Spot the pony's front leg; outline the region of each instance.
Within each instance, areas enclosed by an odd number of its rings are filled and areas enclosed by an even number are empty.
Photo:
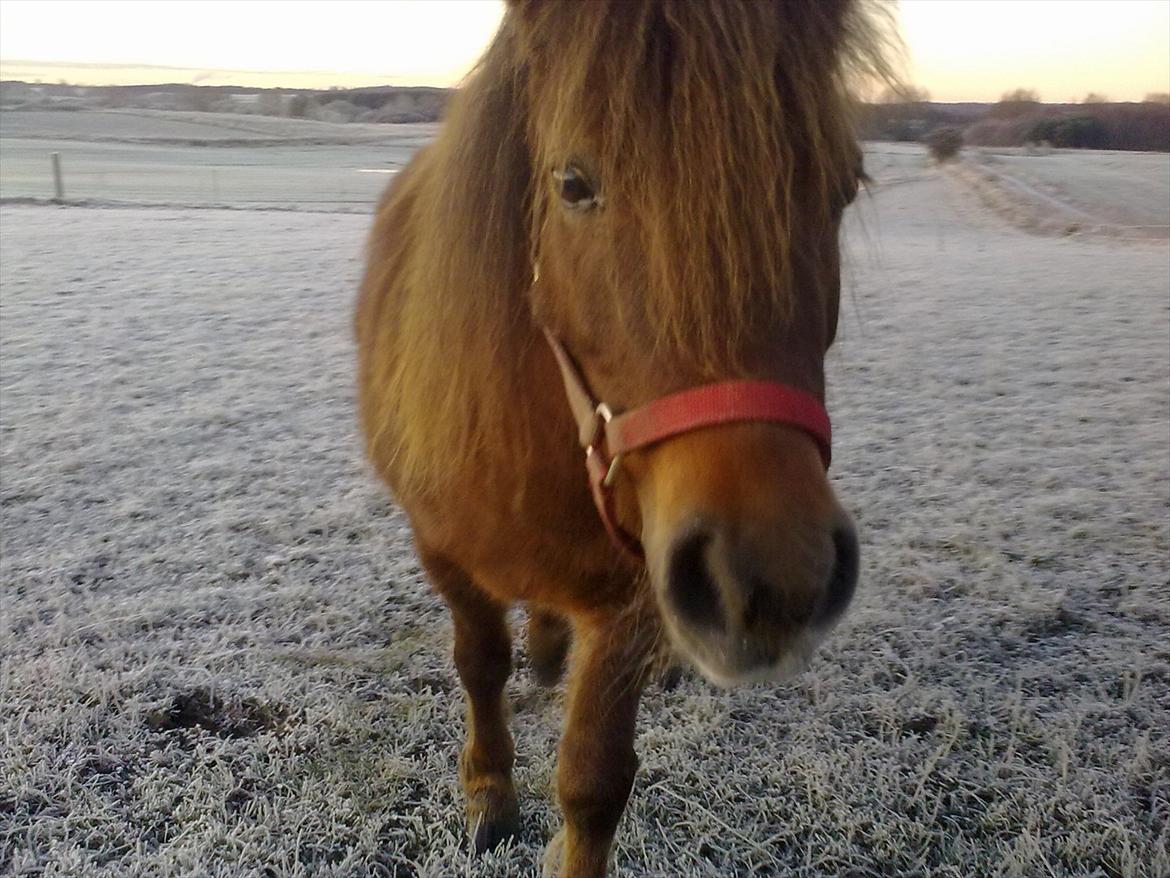
[[[454,656],[457,669],[467,695],[467,737],[459,759],[460,778],[465,797],[468,830],[475,852],[481,852],[491,848],[517,831],[519,822],[517,801],[511,777],[514,755],[513,742],[507,723],[507,710],[503,690],[511,670],[511,643],[505,607],[480,590],[462,569],[443,558],[420,551],[420,557],[434,585],[450,608],[454,625]]]
[[[574,633],[565,730],[560,744],[557,774],[558,795],[565,823],[546,851],[544,870],[545,878],[598,878],[604,876],[615,831],[631,790],[637,766],[634,744],[636,711],[649,668],[651,650],[656,640],[657,621],[629,610],[611,616],[577,622]]]

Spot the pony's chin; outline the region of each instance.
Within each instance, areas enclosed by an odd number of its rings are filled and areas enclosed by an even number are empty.
[[[676,654],[687,660],[707,681],[724,688],[729,688],[763,682],[778,683],[789,681],[807,669],[824,635],[810,631],[801,632],[793,638],[772,662],[752,661],[720,645],[696,642],[674,630],[674,626],[668,626]]]

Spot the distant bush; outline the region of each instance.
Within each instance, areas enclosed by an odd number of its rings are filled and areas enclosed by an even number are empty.
[[[936,129],[924,137],[923,141],[931,155],[937,163],[941,164],[956,158],[961,150],[964,143],[963,133],[959,128],[951,127],[942,127]]]
[[[435,115],[416,109],[401,109],[388,105],[370,112],[368,119],[373,122],[380,123],[413,123],[435,121]]]
[[[256,99],[255,112],[262,115],[279,116],[284,115],[286,108],[286,97],[278,90],[260,92]]]
[[[1018,88],[1013,91],[1002,94],[1000,103],[1039,103],[1040,99],[1039,95],[1034,89]]]
[[[965,128],[965,139],[968,144],[984,146],[1006,146],[1021,145],[1028,142],[1028,134],[1037,117],[1031,115],[1010,119],[985,118]]]
[[[404,89],[388,96],[382,95],[357,96],[365,99],[366,104],[376,101],[368,120],[381,123],[406,123],[433,122],[439,118],[447,96],[445,92],[433,89]]]
[[[316,101],[307,95],[303,94],[295,94],[289,98],[286,109],[287,115],[291,118],[309,118],[315,115],[317,107]]]
[[[318,109],[315,116],[318,120],[327,122],[342,123],[353,122],[362,110],[349,101],[342,99],[337,99],[328,102]]]
[[[1098,149],[1107,148],[1108,140],[1108,131],[1101,119],[1091,115],[1079,115],[1041,118],[1027,130],[1026,141],[1032,143],[1047,143],[1059,148],[1085,148]]]

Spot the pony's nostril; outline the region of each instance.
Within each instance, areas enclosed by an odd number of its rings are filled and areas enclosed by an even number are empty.
[[[667,586],[669,597],[680,615],[689,623],[697,627],[704,627],[720,630],[724,627],[723,616],[715,582],[712,577],[706,559],[706,550],[712,538],[705,531],[697,531],[683,537],[676,544],[669,559]]]
[[[834,622],[844,611],[852,598],[857,582],[859,567],[859,549],[857,537],[852,527],[845,526],[836,528],[832,535],[835,553],[834,566],[827,584],[825,594],[817,613],[817,622],[821,624]]]

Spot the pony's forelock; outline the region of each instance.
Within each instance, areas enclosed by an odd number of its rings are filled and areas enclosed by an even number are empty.
[[[538,168],[566,160],[552,150],[563,144],[594,143],[592,161],[605,190],[622,200],[642,238],[639,249],[650,279],[637,292],[656,343],[699,362],[719,366],[734,356],[740,331],[755,320],[786,316],[793,300],[791,240],[797,223],[822,226],[840,188],[857,167],[848,85],[859,76],[888,77],[880,6],[861,6],[850,1],[701,3],[690,0],[623,0],[617,3],[526,3],[518,9],[522,39],[537,79],[530,136]]]

